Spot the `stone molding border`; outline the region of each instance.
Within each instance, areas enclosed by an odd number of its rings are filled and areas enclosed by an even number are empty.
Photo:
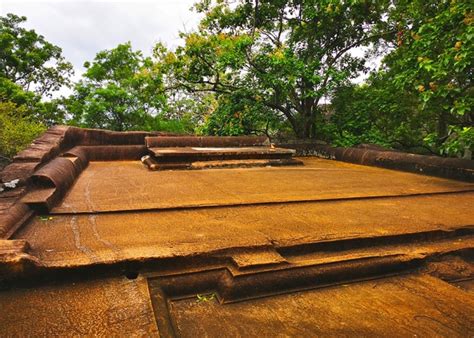
[[[446,158],[434,156],[421,155],[386,149],[378,146],[371,146],[365,145],[350,148],[334,147],[327,145],[311,143],[286,143],[277,145],[281,147],[290,147],[296,150],[298,156],[312,156],[358,164],[410,172],[470,182],[474,182],[474,160],[451,158]]]
[[[138,160],[146,153],[145,138],[149,136],[174,135],[170,133],[134,131],[126,132],[118,132],[96,129],[84,129],[76,127],[59,125],[52,127],[32,142],[28,148],[22,151],[14,157],[13,162],[6,166],[0,173],[0,182],[7,182],[18,179],[20,184],[14,189],[6,191],[0,193],[0,240],[10,238],[19,227],[34,215],[34,209],[20,200],[36,186],[40,185],[51,186],[57,190],[51,198],[51,203],[60,199],[83,169],[87,166],[89,160]],[[115,152],[109,152],[112,146]]]
[[[60,199],[72,182],[87,165],[89,160],[137,160],[146,153],[146,142],[163,142],[168,139],[158,140],[155,136],[179,136],[171,133],[135,131],[127,132],[118,132],[95,129],[85,129],[69,126],[54,126],[41,135],[26,149],[14,157],[14,161],[0,172],[0,182],[8,182],[15,179],[19,179],[19,186],[12,190],[5,191],[0,193],[0,239],[8,239],[25,222],[34,215],[34,210],[20,200],[37,184],[43,182],[48,186],[57,189],[56,195],[52,196],[52,201]],[[289,144],[282,143],[277,146],[295,149],[300,156],[314,156],[359,164],[412,172],[471,182],[474,182],[474,161],[461,159],[445,158],[404,153],[377,147],[366,146],[359,148],[339,148],[321,144],[296,142]],[[53,168],[53,162],[62,163],[61,168]],[[65,162],[61,157],[70,159],[73,163]],[[62,172],[66,176],[60,178]],[[190,135],[180,135],[185,137]]]

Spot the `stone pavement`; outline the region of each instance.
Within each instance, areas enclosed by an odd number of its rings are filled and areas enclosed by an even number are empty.
[[[0,244],[0,336],[7,336],[180,336],[184,337],[289,336],[435,336],[466,337],[474,333],[474,183],[302,156],[303,166],[188,170],[150,171],[138,160],[144,150],[139,144],[146,135],[131,134],[127,145],[118,145],[116,155],[109,146],[117,136],[101,132],[96,140],[106,140],[92,150],[77,149],[78,141],[52,155],[26,185],[19,197],[10,192],[5,202],[18,198],[13,212],[23,212],[21,221]],[[41,198],[45,188],[62,193],[53,204],[20,204]],[[72,162],[56,159],[65,154]]]

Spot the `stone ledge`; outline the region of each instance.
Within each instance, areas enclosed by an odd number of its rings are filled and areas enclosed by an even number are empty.
[[[446,158],[434,156],[421,155],[401,152],[393,150],[376,150],[373,148],[351,148],[333,147],[328,145],[304,143],[294,143],[290,144],[279,144],[283,147],[288,146],[296,150],[298,155],[303,156],[315,156],[323,158],[364,165],[373,166],[428,175],[465,181],[474,182],[474,160],[470,160],[453,158]]]

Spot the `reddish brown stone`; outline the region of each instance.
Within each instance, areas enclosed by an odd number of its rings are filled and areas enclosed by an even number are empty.
[[[296,144],[282,144],[283,147],[293,147],[299,154],[306,155],[313,155],[326,158],[358,164],[381,167],[391,169],[400,170],[422,174],[462,180],[470,182],[474,182],[474,160],[471,160],[412,154],[389,150],[375,149],[373,147],[351,148],[337,148],[326,145],[314,144]]]
[[[146,137],[146,145],[148,148],[179,147],[248,147],[270,145],[269,141],[267,137],[245,136],[228,136],[224,137],[212,136],[178,136],[180,137],[172,136],[161,136],[157,137]]]
[[[0,194],[0,278],[0,336],[70,336],[75,335],[138,336],[402,336],[413,335],[464,337],[473,333],[474,245],[474,184],[466,182],[311,157],[285,159],[304,162],[302,166],[235,168],[232,161],[246,161],[254,165],[283,159],[250,159],[178,162],[186,169],[200,168],[206,170],[151,171],[138,159],[149,151],[145,144],[146,132],[123,133],[56,126],[42,138],[51,148],[36,145],[30,150],[39,156],[32,173],[25,171],[24,186]],[[439,174],[460,178],[460,172],[469,173],[469,166],[462,162],[375,150],[370,147],[349,149],[321,147],[327,156],[352,162]],[[206,141],[230,146],[228,139],[213,138]],[[173,137],[174,144],[189,145],[190,139]],[[265,153],[275,149],[266,144]]]

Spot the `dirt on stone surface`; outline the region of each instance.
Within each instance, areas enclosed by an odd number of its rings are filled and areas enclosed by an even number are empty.
[[[474,332],[473,256],[474,240],[474,184],[465,182],[310,157],[301,158],[303,166],[218,169],[149,171],[136,157],[147,149],[140,144],[147,134],[130,134],[126,145],[113,154],[113,147],[98,140],[118,142],[115,134],[101,132],[97,139],[73,129],[76,138],[87,135],[87,144],[97,142],[100,146],[74,147],[61,159],[54,157],[37,169],[37,162],[20,162],[9,172],[26,171],[25,164],[31,164],[32,178],[42,189],[30,190],[27,185],[3,198],[1,207],[20,197],[16,212],[25,214],[22,226],[10,230],[0,244],[0,336],[160,336],[164,337],[307,336],[434,336],[467,337]],[[40,200],[48,198],[50,191],[60,192],[56,201],[29,214],[28,208]]]
[[[182,299],[170,302],[170,308],[178,334],[183,337],[240,337],[285,336],[361,337],[372,336],[383,337],[438,336],[451,337],[466,333],[474,327],[474,300],[456,288],[429,276],[417,275],[408,277],[399,277],[375,280],[289,294],[225,305],[221,305],[218,301],[196,302],[195,298]],[[445,302],[446,297],[451,301]]]
[[[456,192],[474,190],[474,183],[461,182],[395,171],[312,158],[304,159],[304,167],[289,167],[237,169],[216,169],[197,171],[176,171],[150,172],[139,162],[91,162],[85,172],[79,178],[62,203],[53,209],[54,213],[130,210],[165,209],[180,207],[215,205],[238,205],[260,203],[336,200],[352,198],[363,198]]]

